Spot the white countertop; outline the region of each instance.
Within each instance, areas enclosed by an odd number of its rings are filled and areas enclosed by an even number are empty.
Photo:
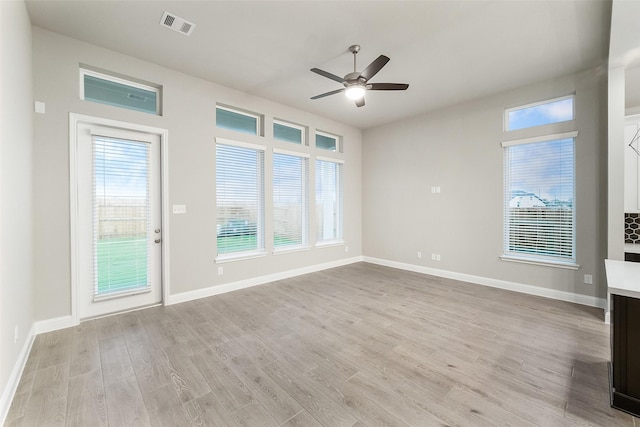
[[[640,253],[640,244],[636,243],[625,243],[624,250],[625,252],[634,253]]]
[[[608,285],[608,293],[619,295],[640,299],[640,263],[629,262],[605,259],[605,266]]]

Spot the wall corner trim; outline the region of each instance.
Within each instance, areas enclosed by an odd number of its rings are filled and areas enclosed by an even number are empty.
[[[213,286],[191,291],[170,295],[167,299],[166,305],[170,305],[225,293],[233,291],[269,283],[276,281],[333,268],[364,261],[362,256],[348,258],[339,260],[281,272],[257,277],[239,281]]]
[[[519,283],[501,280],[461,273],[393,261],[364,256],[362,261],[366,262],[409,271],[446,278],[497,288],[543,297],[599,308],[605,309],[606,305],[606,299],[563,291]]]
[[[27,336],[18,358],[9,378],[9,380],[0,398],[0,425],[4,425],[7,417],[24,369],[36,336],[35,328],[35,324],[33,324]]]

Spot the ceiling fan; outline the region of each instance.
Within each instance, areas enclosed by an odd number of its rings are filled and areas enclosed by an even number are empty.
[[[316,68],[312,68],[311,71],[325,77],[343,84],[344,88],[335,90],[311,97],[311,99],[317,99],[343,92],[344,92],[348,98],[354,100],[357,107],[361,107],[365,105],[364,95],[367,90],[406,90],[409,85],[397,83],[369,83],[368,81],[380,71],[390,60],[387,56],[381,55],[369,65],[360,73],[356,71],[356,56],[360,49],[360,45],[351,45],[348,50],[353,54],[354,62],[354,71],[344,76],[343,78],[323,70]]]

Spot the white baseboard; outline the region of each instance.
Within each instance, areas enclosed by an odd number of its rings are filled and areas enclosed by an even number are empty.
[[[170,295],[165,304],[170,305],[207,297],[264,284],[293,277],[359,262],[363,261],[363,257],[359,256],[340,260],[301,268],[272,274],[229,283],[176,294]]]
[[[0,425],[4,425],[7,416],[18,386],[36,335],[34,323],[31,328],[27,336],[24,344],[20,352],[5,388],[0,399]]]
[[[364,256],[362,261],[371,263],[400,269],[415,272],[472,283],[497,288],[538,296],[559,300],[605,309],[606,305],[606,299],[563,291],[519,283],[454,272],[392,261]]]
[[[40,321],[35,322],[34,326],[36,335],[76,326],[78,325],[78,321],[74,319],[72,315],[68,315],[46,320]]]

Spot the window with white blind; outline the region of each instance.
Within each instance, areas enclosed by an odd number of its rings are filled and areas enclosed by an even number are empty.
[[[318,244],[337,242],[342,241],[343,235],[343,163],[337,160],[316,158],[316,206],[317,234],[316,238]]]
[[[300,154],[278,150],[274,150],[273,159],[273,205],[274,247],[276,251],[300,248],[307,246],[308,240],[308,157]]]
[[[94,297],[98,298],[107,295],[119,293],[146,290],[150,288],[149,276],[150,250],[149,236],[151,235],[150,210],[150,144],[143,142],[125,140],[99,136],[93,136],[93,164],[94,266]]]
[[[216,191],[217,213],[217,250],[218,256],[249,256],[264,253],[264,147],[216,138]]]
[[[503,259],[507,259],[576,267],[575,239],[575,140],[578,132],[565,133],[502,143],[504,150],[504,250]]]

